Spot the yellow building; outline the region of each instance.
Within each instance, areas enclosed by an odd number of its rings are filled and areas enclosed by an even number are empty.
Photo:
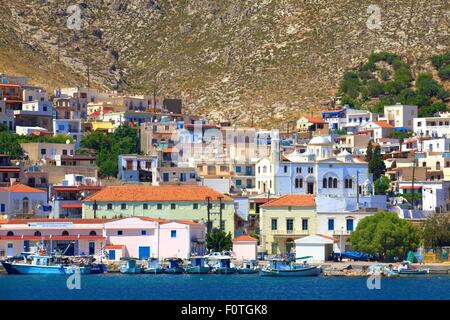
[[[261,206],[260,217],[260,230],[262,250],[270,254],[285,254],[291,252],[295,247],[294,240],[311,235],[316,234],[317,228],[317,220],[315,199],[313,195],[286,195],[268,202]]]

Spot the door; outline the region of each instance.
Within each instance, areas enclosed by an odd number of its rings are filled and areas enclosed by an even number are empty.
[[[12,241],[11,243],[10,241],[7,245],[7,257],[10,257],[14,256],[14,249]]]
[[[95,242],[89,242],[89,248],[88,246],[89,254],[90,255],[94,255],[95,253]]]
[[[150,256],[150,247],[146,246],[140,246],[139,249],[139,259],[141,260],[148,259]]]
[[[30,248],[30,241],[28,240],[24,240],[24,252],[29,252]]]
[[[307,185],[307,194],[314,194],[314,183],[312,182],[308,182]]]
[[[115,260],[116,258],[116,251],[114,250],[109,250],[108,254],[109,256],[109,260]]]

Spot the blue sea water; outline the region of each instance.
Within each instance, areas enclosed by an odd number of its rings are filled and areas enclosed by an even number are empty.
[[[257,275],[154,275],[141,274],[135,275],[113,274],[104,274],[100,275],[81,275],[81,289],[68,290],[66,283],[69,276],[51,275],[0,275],[0,300],[19,299],[60,300],[73,299],[92,300],[96,299],[145,300],[218,300],[222,299],[233,300],[316,300],[320,299],[343,300],[351,299],[362,300],[385,299],[412,299],[425,300],[429,299],[450,300],[450,275],[404,276],[397,278],[381,278],[381,289],[368,290],[365,278],[321,277],[294,277],[290,278],[264,277]]]

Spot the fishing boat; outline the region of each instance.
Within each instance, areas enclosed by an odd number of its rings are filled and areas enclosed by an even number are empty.
[[[306,259],[312,258],[313,257],[309,256],[304,257],[287,259],[274,259],[269,262],[269,265],[260,271],[260,276],[319,276],[322,271],[321,266],[312,266],[306,263]],[[305,260],[303,264],[294,264],[293,262],[297,260]]]
[[[82,274],[90,274],[92,268],[89,266],[82,267],[74,265],[65,265],[62,263],[55,263],[55,257],[51,256],[35,255],[29,255],[28,257],[24,256],[22,261],[3,261],[1,262],[8,274],[59,274],[63,275],[70,274],[74,273],[78,271]]]
[[[186,266],[185,269],[186,273],[191,274],[205,274],[209,273],[210,269],[209,265],[207,263],[207,258],[203,257],[192,257],[188,260],[190,261],[190,265]]]
[[[147,265],[144,271],[144,273],[149,274],[160,274],[164,272],[164,268],[158,263],[158,259],[154,258],[149,258],[147,261]]]
[[[237,269],[238,273],[241,274],[254,274],[259,272],[260,271],[256,264],[256,260],[244,260],[243,263],[243,265]]]
[[[128,274],[137,274],[142,272],[142,267],[138,265],[136,260],[134,259],[129,259],[126,264],[121,266],[119,269],[121,273]]]
[[[213,271],[214,273],[225,274],[235,274],[237,271],[237,269],[231,261],[231,257],[229,256],[218,256],[220,257],[215,257],[216,261],[216,262],[213,266]]]
[[[415,269],[411,264],[409,261],[404,261],[398,266],[397,270],[394,270],[392,271],[397,272],[401,275],[423,275],[431,273],[429,268],[425,268]]]
[[[178,258],[166,258],[164,261],[164,273],[173,274],[181,274],[184,272],[184,268],[181,265],[183,261],[182,259]]]

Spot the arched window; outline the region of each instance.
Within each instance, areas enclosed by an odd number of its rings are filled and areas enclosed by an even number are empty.
[[[322,187],[325,188],[327,188],[327,179],[325,178],[323,178],[323,183]]]
[[[301,178],[295,178],[295,188],[303,188],[303,179]]]
[[[338,181],[337,178],[334,178],[333,181],[333,188],[337,188]]]
[[[267,166],[263,166],[263,173],[267,173]]]
[[[96,236],[97,235],[96,231],[92,230],[93,231],[90,231],[89,235],[92,236]]]
[[[7,234],[7,236],[14,236],[14,232],[10,231],[8,231]]]
[[[35,231],[34,236],[42,236],[42,235],[40,231]]]
[[[65,230],[62,232],[62,236],[68,236],[69,234],[69,232]]]
[[[24,197],[23,200],[23,213],[28,213],[29,211],[29,201],[28,197]]]
[[[330,177],[328,179],[328,188],[333,188],[333,179],[334,178]]]

